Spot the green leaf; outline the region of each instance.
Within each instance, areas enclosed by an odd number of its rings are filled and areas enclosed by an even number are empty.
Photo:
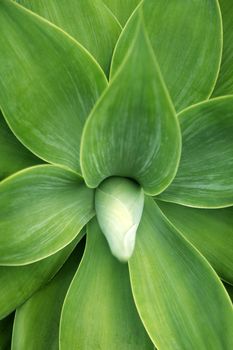
[[[87,242],[87,247],[82,261],[78,271],[73,280],[64,303],[61,319],[60,344],[60,350],[88,350],[92,349],[131,350],[141,350],[154,349],[140,321],[132,298],[127,265],[119,263],[111,254],[106,241],[95,220],[90,223],[88,227]]]
[[[147,198],[141,223],[138,230],[135,252],[129,263],[131,283],[135,300],[139,313],[150,336],[160,350],[198,350],[231,350],[233,346],[233,335],[232,331],[233,319],[233,312],[231,303],[221,282],[208,263],[176,230],[163,215],[151,197]]]
[[[84,183],[80,177],[74,173],[58,167],[47,165],[29,168],[14,175],[1,182],[0,187],[0,265],[21,265],[33,262],[44,258],[56,252],[64,247],[75,238],[82,228],[94,215],[93,200],[93,191],[85,187]]]
[[[12,340],[12,345],[11,350],[23,350],[27,349],[34,350],[43,350],[47,349],[52,350],[57,350],[59,347],[59,326],[61,310],[67,290],[76,271],[82,256],[84,246],[81,242],[77,247],[71,256],[59,272],[49,284],[35,294],[24,304],[17,310],[14,325],[14,330]]]
[[[0,321],[0,350],[9,350],[11,345],[11,338],[13,323],[14,318],[14,314],[11,314],[6,318]]]
[[[221,58],[222,46],[222,31],[220,11],[216,0],[204,0],[188,1],[184,0],[168,1],[170,0],[161,1],[145,0],[142,7],[144,19],[148,35],[163,75],[166,84],[170,93],[176,109],[180,110],[192,104],[208,98],[213,90],[217,77]],[[129,45],[133,38],[140,9],[138,9],[128,22],[119,39],[112,62],[111,75],[113,77],[121,64],[128,50]]]
[[[157,194],[166,188],[172,180],[176,172],[180,155],[180,131],[173,107],[164,84],[152,50],[142,24],[140,21],[128,56],[124,64],[96,105],[88,119],[84,129],[81,147],[81,166],[86,183],[91,187],[96,187],[106,178],[110,176],[117,176],[130,177],[139,182],[146,192],[152,194]]]
[[[134,10],[141,0],[104,0],[104,2],[113,13],[118,19],[120,23],[124,26],[126,22]]]
[[[10,129],[5,121],[0,110],[0,180],[1,180],[15,172],[24,168],[41,163],[44,162],[38,158],[34,155],[26,148],[20,143]]]
[[[34,263],[22,266],[0,266],[0,320],[9,314],[18,307],[29,298],[40,288],[54,276],[64,263],[78,242],[83,237],[83,231],[80,235],[68,245],[60,251],[53,255],[47,258]]]
[[[228,294],[232,302],[233,302],[233,286],[229,284],[225,283],[224,286],[227,291]]]
[[[17,2],[50,21],[68,33],[85,47],[96,59],[105,71],[108,74],[113,50],[121,30],[121,26],[113,15],[104,4],[101,0],[80,0],[76,1],[70,0],[61,0],[57,1],[51,0],[16,0]]]
[[[8,123],[21,142],[41,158],[53,163],[65,165],[80,173],[79,154],[81,132],[87,116],[100,95],[106,86],[106,79],[103,72],[87,51],[70,37],[53,25],[15,3],[5,0],[0,0],[0,44],[1,48],[0,59],[0,105]]]
[[[233,27],[232,22],[233,4],[232,0],[219,0],[222,15],[223,23],[223,53],[220,71],[216,85],[212,96],[218,96],[230,94],[233,94]]]
[[[213,208],[224,207],[233,205],[233,106],[233,96],[227,96],[211,100],[191,107],[180,113],[179,118],[182,134],[182,155],[178,171],[174,180],[170,186],[158,197],[164,200],[194,207]]]
[[[190,242],[204,255],[221,278],[226,281],[233,284],[233,207],[221,209],[197,209],[160,201],[157,201],[157,203],[166,216],[185,237]]]

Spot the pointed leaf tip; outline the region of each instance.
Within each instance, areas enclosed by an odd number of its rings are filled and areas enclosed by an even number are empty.
[[[121,261],[124,262],[128,261],[132,255],[134,250],[136,236],[136,232],[140,222],[143,210],[144,202],[144,196],[142,188],[137,184],[131,180],[125,178],[116,177],[105,180],[96,191],[95,200],[95,207],[98,221],[102,231],[106,238],[110,247],[112,254]]]

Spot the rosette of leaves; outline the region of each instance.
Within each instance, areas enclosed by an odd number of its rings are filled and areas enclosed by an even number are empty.
[[[232,23],[233,5],[231,0],[161,1],[115,0],[16,0],[0,0],[0,105],[2,113],[0,117],[0,310],[0,349],[9,349],[13,316],[14,320],[11,350],[73,349],[86,350],[145,349],[178,350],[231,350],[233,346],[233,317],[231,301],[233,278],[233,31]]]

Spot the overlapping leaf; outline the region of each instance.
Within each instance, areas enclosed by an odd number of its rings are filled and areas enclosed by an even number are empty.
[[[129,263],[130,269],[131,283],[136,304],[140,315],[147,330],[154,342],[160,350],[172,350],[176,349],[183,350],[204,350],[208,349],[215,350],[231,350],[233,346],[233,335],[232,331],[233,317],[232,306],[220,280],[207,262],[176,230],[167,220],[151,198],[147,198],[141,223],[138,230],[136,249]]]
[[[7,0],[0,0],[0,44],[1,48],[0,61],[0,105],[9,124],[16,135],[27,147],[47,161],[65,165],[79,172],[79,152],[81,132],[87,116],[98,98],[106,86],[106,79],[102,70],[84,48],[53,25],[15,3]]]
[[[45,350],[43,349],[56,350],[59,348],[59,331],[60,315],[65,295],[72,279],[76,271],[82,256],[83,250],[83,245],[81,241],[71,256],[59,272],[49,284],[35,294],[23,305],[17,310],[14,325],[14,331],[12,339],[12,350],[23,350],[27,349],[34,350]]]
[[[223,23],[223,54],[222,58],[220,71],[216,85],[212,96],[220,96],[229,94],[233,94],[233,29],[232,20],[233,8],[233,4],[232,0],[219,0],[222,15]]]
[[[75,238],[82,228],[90,219],[94,215],[93,200],[93,191],[85,187],[83,181],[74,173],[55,166],[46,165],[29,168],[12,176],[1,182],[0,189],[0,265],[21,265],[39,260],[52,254],[64,247]]]
[[[181,0],[171,1],[167,0],[163,1],[144,0],[142,7],[147,32],[167,86],[177,110],[180,110],[192,104],[203,100],[210,96],[217,78],[220,63],[222,46],[222,32],[221,19],[218,5],[216,0],[208,0],[204,1],[200,0],[192,1]],[[137,23],[137,18],[141,9],[138,9],[127,24],[118,42],[113,59],[111,71],[111,76],[114,76],[125,56],[132,41]]]
[[[16,0],[17,2],[50,21],[64,30],[79,42],[92,54],[107,73],[108,73],[113,50],[121,30],[121,28],[117,20],[107,8],[101,0],[80,0],[76,1],[70,0],[61,0],[57,1],[51,0]]]
[[[141,323],[134,304],[131,292],[127,265],[119,263],[111,254],[106,241],[95,220],[88,225],[87,244],[87,248],[79,269],[71,285],[64,303],[61,321],[60,349],[79,350],[101,349],[122,350],[152,350],[153,346],[148,337]]]
[[[118,19],[122,25],[125,25],[126,22],[136,7],[140,2],[142,0],[103,0],[104,2],[113,13]]]
[[[0,266],[0,283],[1,287],[0,292],[0,319],[6,316],[22,304],[36,292],[40,288],[43,286],[54,276],[64,263],[76,245],[83,235],[83,231],[80,235],[68,245],[60,251],[53,255],[47,258],[31,264],[20,266]]]
[[[82,170],[86,183],[91,187],[96,187],[101,181],[110,176],[121,176],[134,178],[138,181],[147,193],[156,194],[162,191],[172,180],[176,172],[180,155],[180,132],[175,113],[163,81],[144,28],[143,22],[140,21],[128,56],[121,69],[93,110],[85,126],[82,139],[81,154],[81,162]]]
[[[167,217],[175,226],[208,260],[221,278],[228,282],[233,284],[233,207],[218,209],[197,209],[160,201],[157,201],[157,203]]]
[[[195,207],[214,208],[230,206],[233,204],[233,105],[233,96],[226,96],[201,103],[186,110],[179,114],[179,118],[182,134],[182,155],[178,171],[174,180],[170,186],[159,197],[164,200]]]
[[[18,141],[7,125],[0,111],[0,180],[1,180],[15,172],[24,168],[34,165],[39,164],[44,162],[38,158],[34,155]]]

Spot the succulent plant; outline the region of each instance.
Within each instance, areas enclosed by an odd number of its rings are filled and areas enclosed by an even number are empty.
[[[0,278],[0,349],[25,350],[90,350],[94,349],[109,350],[233,350],[233,312],[231,303],[233,278],[233,31],[232,23],[233,5],[232,0],[175,0],[65,0],[0,0],[0,109]]]

